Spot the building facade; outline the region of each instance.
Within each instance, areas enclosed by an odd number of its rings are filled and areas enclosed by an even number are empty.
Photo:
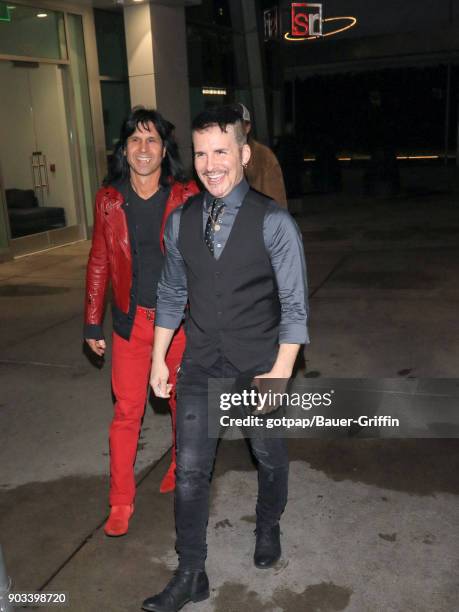
[[[274,101],[270,120],[277,134],[282,133],[286,124],[291,124],[302,144],[306,156],[316,153],[321,141],[332,141],[337,151],[346,156],[367,154],[377,140],[382,139],[402,157],[429,156],[445,160],[457,157],[459,69],[459,0],[388,0],[384,3],[365,0],[325,0],[321,2],[295,3],[288,1],[261,0],[261,10],[274,12],[277,23],[276,36],[269,36],[269,19],[265,28],[265,53],[268,66],[269,90]],[[320,15],[322,23],[319,36],[315,30]]]
[[[139,105],[156,108],[177,126],[175,131],[185,162],[191,167],[190,116],[211,103],[242,101],[253,109],[259,136],[268,138],[263,80],[261,76],[261,44],[257,30],[259,15],[256,0],[226,0],[19,0],[11,2],[0,0],[0,107],[3,119],[0,123],[0,260],[91,237],[94,195],[107,170],[107,160],[118,137],[121,121],[131,107]]]
[[[91,9],[66,3],[2,2],[0,6],[0,104],[2,120],[0,124],[0,253],[3,258],[79,239],[85,236],[92,223],[92,199],[98,183],[105,170],[105,151],[102,127],[92,119],[102,116],[93,17]]]

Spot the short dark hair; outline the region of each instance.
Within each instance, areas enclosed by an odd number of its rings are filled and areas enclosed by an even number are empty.
[[[129,178],[129,165],[124,154],[128,138],[134,133],[139,126],[148,131],[148,123],[152,123],[157,131],[166,150],[161,166],[160,184],[167,187],[170,176],[177,181],[184,182],[187,178],[181,161],[177,143],[173,133],[175,126],[161,115],[157,110],[140,107],[135,107],[123,122],[121,129],[120,136],[109,164],[109,171],[104,180],[104,185],[108,185],[117,180]]]
[[[222,105],[220,106],[214,106],[207,109],[198,114],[194,119],[192,123],[192,132],[198,131],[202,131],[210,127],[218,125],[222,132],[226,132],[227,125],[233,125],[236,139],[240,147],[247,142],[246,134],[242,124],[242,110],[238,111],[234,105]]]

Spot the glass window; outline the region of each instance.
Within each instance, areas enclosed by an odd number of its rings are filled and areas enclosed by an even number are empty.
[[[188,23],[187,28],[188,58],[189,77],[191,86],[220,85],[235,85],[238,80],[234,59],[233,36],[230,31],[217,31],[213,28]]]
[[[129,86],[127,82],[105,81],[101,81],[101,89],[103,106],[106,146],[108,154],[112,152],[115,144],[119,138],[121,124],[130,111],[130,99]]]
[[[128,73],[123,14],[110,11],[99,10],[95,9],[94,14],[100,75],[118,78],[123,77],[127,77]]]
[[[95,9],[94,12],[99,65],[100,80],[107,154],[109,157],[119,137],[120,127],[123,121],[130,111],[130,95],[128,77],[127,55],[126,51],[123,14],[119,12],[99,10]]]
[[[0,61],[0,81],[3,85],[0,100],[0,115],[9,119],[0,124],[0,163],[12,238],[20,237],[78,225],[71,147],[66,118],[67,113],[66,94],[69,67],[49,63]]]
[[[58,60],[67,58],[65,39],[64,18],[62,13],[50,10],[16,4],[9,2],[0,1],[0,54],[38,58],[45,58]]]

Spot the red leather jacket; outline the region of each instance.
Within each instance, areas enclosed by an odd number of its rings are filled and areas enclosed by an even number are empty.
[[[132,247],[129,235],[128,218],[129,212],[125,200],[126,185],[122,183],[113,186],[103,187],[96,193],[95,213],[92,244],[87,267],[84,338],[102,339],[103,335],[101,326],[105,307],[105,299],[109,282],[112,287],[112,304],[113,324],[115,331],[124,338],[129,339],[135,314],[137,296],[132,289],[133,285],[132,280],[133,259],[137,253]],[[163,217],[160,236],[161,246],[164,251],[163,237],[166,220],[171,212],[199,190],[195,182],[191,181],[187,183],[171,182],[171,189]]]

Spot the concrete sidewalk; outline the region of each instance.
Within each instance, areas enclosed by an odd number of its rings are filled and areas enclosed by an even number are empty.
[[[142,600],[163,587],[175,565],[173,495],[159,495],[159,483],[169,462],[170,420],[164,404],[147,407],[137,461],[139,483],[135,514],[128,537],[105,539],[101,527],[107,514],[108,426],[111,417],[110,356],[100,370],[83,353],[81,340],[84,273],[89,243],[79,243],[0,265],[1,342],[0,369],[2,396],[0,407],[0,539],[14,591],[67,591],[74,612],[129,612],[139,610]],[[211,600],[185,608],[205,612],[261,611],[450,612],[458,607],[457,559],[459,548],[459,446],[457,440],[291,440],[290,500],[282,523],[283,557],[274,570],[258,571],[252,566],[256,473],[243,440],[222,441],[214,475],[210,523],[208,570],[212,589]],[[306,351],[306,367],[297,376],[322,377],[382,377],[457,378],[459,359],[459,221],[453,196],[438,196],[374,202],[364,198],[323,197],[305,200],[305,213],[298,220],[305,237],[311,292],[311,344]]]

